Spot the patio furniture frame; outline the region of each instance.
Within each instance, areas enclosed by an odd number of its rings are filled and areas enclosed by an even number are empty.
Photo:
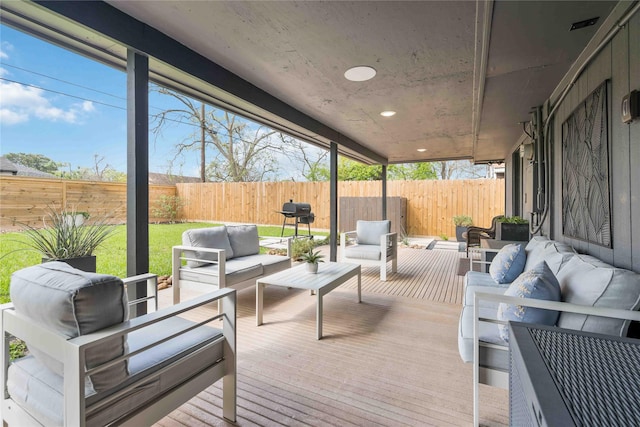
[[[195,375],[186,379],[172,388],[160,393],[148,403],[128,413],[121,414],[117,425],[131,426],[150,425],[156,422],[217,381],[223,378],[223,417],[235,423],[236,415],[236,294],[234,289],[222,289],[167,308],[134,318],[112,327],[67,340],[62,336],[16,313],[11,302],[0,306],[1,322],[4,346],[1,357],[3,397],[2,412],[4,425],[41,426],[40,422],[12,400],[6,389],[7,373],[10,362],[8,336],[13,336],[28,341],[39,340],[50,356],[64,363],[64,426],[86,426],[86,413],[92,408],[85,405],[85,378],[94,372],[136,355],[129,353],[90,370],[85,369],[85,353],[89,348],[172,317],[181,315],[215,302],[221,302],[223,313],[210,315],[194,327],[222,319],[222,336],[202,347],[197,351],[184,355],[174,362],[159,370],[143,376],[127,387],[94,403],[92,407],[108,405],[122,394],[171,370],[181,361],[186,361],[201,354],[201,350],[223,344],[223,358],[212,363]],[[157,289],[155,275],[146,274],[123,279],[125,285],[147,280],[150,288]],[[129,306],[146,303],[149,308],[157,307],[157,294],[155,290],[152,296],[129,302]],[[184,330],[152,343],[138,352],[146,350],[188,331]]]
[[[474,311],[473,335],[474,345],[473,368],[473,414],[474,426],[479,426],[479,383],[508,389],[509,379],[509,373],[480,366],[480,346],[508,350],[508,346],[503,346],[479,341],[480,322],[487,322],[501,324],[508,324],[503,321],[481,317],[479,310],[481,300],[537,308],[620,319],[640,321],[640,311],[588,306],[568,303],[527,298],[523,298],[480,292],[474,292]]]
[[[391,232],[381,235],[379,244],[380,252],[380,260],[373,260],[364,258],[348,257],[346,254],[346,250],[351,241],[356,240],[358,232],[354,230],[341,233],[340,238],[341,255],[340,262],[355,262],[365,266],[377,266],[380,270],[380,281],[387,281],[387,264],[390,260],[392,264],[391,271],[393,273],[397,272],[397,257],[398,253],[397,244],[397,232]],[[374,245],[362,245],[369,246],[375,247]]]
[[[357,290],[359,303],[362,301],[361,296],[361,268],[359,264],[329,262],[325,265],[319,265],[318,274],[306,273],[306,265],[302,265],[265,277],[256,280],[256,326],[263,325],[263,296],[264,288],[268,285],[310,290],[312,294],[315,292],[317,298],[316,307],[316,336],[319,341],[322,337],[323,307],[323,297],[327,294],[353,277],[357,276],[358,281]]]

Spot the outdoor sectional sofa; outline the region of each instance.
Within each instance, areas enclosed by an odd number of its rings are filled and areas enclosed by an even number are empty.
[[[508,388],[509,355],[507,322],[511,320],[545,324],[558,327],[616,336],[627,336],[631,321],[640,321],[640,274],[624,269],[614,267],[592,256],[579,254],[569,245],[548,239],[543,236],[535,236],[527,243],[523,241],[524,250],[515,256],[514,244],[501,249],[491,263],[490,273],[470,271],[465,274],[463,304],[459,324],[458,344],[460,356],[464,362],[474,363],[474,422],[478,421],[478,382]],[[536,286],[529,286],[532,282],[531,277],[536,282]],[[552,295],[555,286],[558,294]]]
[[[291,267],[291,238],[282,238],[282,245],[286,250],[286,255],[260,254],[260,238],[256,225],[224,225],[212,227],[186,230],[182,235],[182,245],[174,246],[172,252],[172,281],[174,303],[180,302],[181,298],[180,292],[182,287],[190,287],[205,291],[230,287],[239,290],[255,285],[257,279],[287,269]]]

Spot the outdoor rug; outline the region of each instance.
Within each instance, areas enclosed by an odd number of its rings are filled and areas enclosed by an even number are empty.
[[[462,276],[464,276],[470,269],[470,259],[468,258],[461,258],[458,260],[458,264],[457,275]]]

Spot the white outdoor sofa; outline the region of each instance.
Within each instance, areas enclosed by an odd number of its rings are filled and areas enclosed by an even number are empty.
[[[50,262],[17,271],[12,276],[10,292],[12,303],[1,306],[1,325],[3,336],[2,369],[2,421],[7,426],[98,426],[111,425],[146,426],[154,423],[220,379],[223,380],[223,417],[233,423],[236,418],[236,296],[233,289],[219,290],[156,312],[155,275],[143,275],[121,280],[117,277],[80,271],[60,262]],[[131,319],[127,319],[129,306],[125,287],[146,279],[154,293],[150,297],[137,300],[131,304],[146,304],[150,313]],[[13,361],[9,359],[10,337],[17,337],[27,344],[30,354]],[[197,309],[197,322],[182,317]],[[216,303],[221,302],[222,312],[217,315]]]
[[[508,323],[498,318],[498,307],[502,303],[521,308],[547,309],[559,313],[554,326],[608,335],[626,336],[631,322],[640,320],[640,274],[621,268],[616,268],[592,256],[579,254],[568,245],[536,235],[525,245],[526,260],[522,274],[534,270],[544,261],[560,285],[560,301],[549,301],[540,299],[515,297],[504,295],[512,283],[497,283],[489,273],[470,271],[465,275],[463,305],[460,317],[458,342],[460,355],[464,362],[473,363],[474,401],[474,426],[479,424],[479,383],[508,388],[509,354],[508,343],[500,336],[499,327]],[[500,252],[496,250],[472,248],[469,254],[485,252]]]
[[[257,279],[287,269],[291,267],[291,237],[280,239],[287,255],[260,254],[260,238],[256,225],[241,225],[227,226],[223,225],[212,227],[186,230],[182,236],[182,245],[174,246],[172,250],[172,283],[174,303],[181,302],[181,289],[187,287],[205,292],[229,287],[239,290],[255,285]]]

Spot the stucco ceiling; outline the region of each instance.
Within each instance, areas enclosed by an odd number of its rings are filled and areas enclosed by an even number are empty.
[[[611,2],[527,1],[498,1],[493,3],[484,88],[477,144],[474,148],[473,127],[474,74],[481,75],[482,34],[486,21],[482,9],[491,3],[468,1],[438,1],[250,2],[133,1],[115,0],[108,3],[161,31],[271,94],[394,162],[455,158],[471,158],[482,161],[504,158],[523,131],[520,122],[529,120],[530,109],[544,102],[615,4]],[[354,65],[370,65],[378,71],[374,79],[364,82],[349,82],[342,74]],[[577,31],[568,31],[572,23],[600,15],[599,24]],[[398,113],[389,119],[379,115],[382,110],[393,110]]]
[[[468,158],[480,162],[504,159],[522,134],[521,122],[529,120],[531,108],[544,102],[616,4],[612,1],[283,1],[190,1],[152,0],[143,1],[109,0],[110,5],[165,34],[280,100],[392,162],[400,162]],[[63,19],[59,25],[46,11],[30,11],[31,17],[76,35],[64,42],[77,45],[88,39],[97,47],[94,51],[115,51],[119,48],[73,28]],[[368,65],[377,69],[377,75],[367,82],[352,82],[344,79],[344,71],[355,65]],[[569,32],[571,23],[600,16],[596,25]],[[389,119],[379,115],[383,110],[393,110],[398,113]],[[34,28],[25,19],[12,17],[18,24]],[[4,2],[3,9],[15,8],[11,2]],[[195,87],[203,83],[193,81],[190,86]]]

